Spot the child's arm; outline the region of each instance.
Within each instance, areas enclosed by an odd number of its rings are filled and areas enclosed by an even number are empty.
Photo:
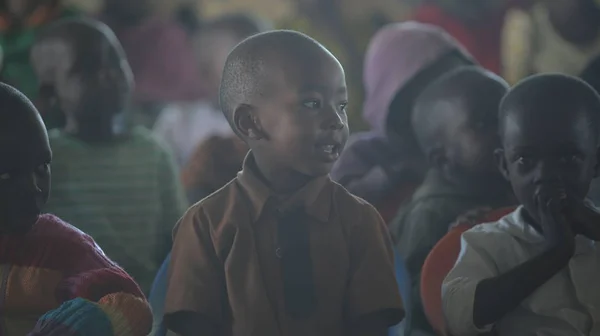
[[[502,258],[502,247],[511,248],[512,239],[508,235],[499,233],[491,234],[480,231],[473,232],[469,231],[463,234],[461,253],[454,268],[445,279],[443,287],[444,310],[450,331],[456,335],[475,335],[490,331],[493,325],[518,306],[530,295],[567,265],[574,251],[573,235],[568,232],[568,227],[561,217],[554,215],[543,215],[543,228],[547,246],[541,254],[507,272],[501,274],[496,267],[495,258]],[[493,258],[488,252],[496,246],[499,246]]]
[[[218,259],[212,241],[212,234],[209,223],[200,205],[196,205],[190,209],[177,225],[169,270],[169,278],[165,306],[165,323],[168,329],[183,336],[212,335],[218,335],[223,319],[223,301],[225,286],[222,265]]]
[[[346,318],[350,323],[348,327],[348,334],[357,336],[370,335],[384,335],[388,328],[400,322],[404,316],[404,312],[398,286],[395,277],[392,243],[385,224],[377,212],[372,206],[368,204],[362,207],[362,215],[350,229],[349,235],[350,253],[350,278],[348,284],[346,298]]]

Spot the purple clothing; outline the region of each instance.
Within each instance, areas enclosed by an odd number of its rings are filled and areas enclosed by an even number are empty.
[[[442,30],[434,26],[415,22],[393,23],[383,28],[372,38],[366,54],[363,77],[366,96],[363,112],[364,119],[370,124],[372,131],[353,135],[342,155],[331,172],[332,179],[339,182],[355,194],[371,202],[376,202],[400,180],[411,177],[398,175],[406,175],[406,158],[391,145],[386,135],[388,118],[391,104],[397,95],[418,74],[446,54],[454,50],[462,52],[468,60],[470,57],[454,39]]]

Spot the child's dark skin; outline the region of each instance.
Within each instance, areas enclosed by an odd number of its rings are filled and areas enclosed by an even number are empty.
[[[498,147],[499,141],[496,131],[498,123],[496,110],[499,102],[507,90],[508,85],[498,77],[478,67],[463,69],[449,75],[448,80],[442,79],[434,89],[439,92],[425,91],[423,99],[418,100],[413,119],[413,127],[419,135],[431,132],[430,139],[423,139],[423,149],[431,165],[439,170],[448,181],[476,192],[494,190],[505,195],[510,195],[507,183],[502,178],[494,164],[493,151]]]
[[[267,70],[267,76],[271,79],[272,91],[268,93],[269,98],[259,101],[255,107],[240,105],[234,112],[234,119],[236,130],[250,146],[261,174],[273,190],[284,194],[295,191],[315,177],[327,175],[344,146],[348,136],[347,118],[345,110],[347,103],[347,94],[343,69],[337,60],[330,54],[322,50],[298,51],[298,55],[290,56],[291,52],[271,55],[272,61],[277,63]],[[332,146],[331,153],[327,153],[328,146]]]
[[[233,125],[235,130],[251,148],[259,173],[272,190],[281,194],[289,194],[299,189],[313,178],[326,175],[344,147],[349,133],[345,109],[348,99],[343,67],[329,52],[315,44],[292,40],[288,43],[277,41],[277,47],[260,52],[260,56],[268,66],[260,77],[265,79],[261,84],[260,93],[251,99],[236,102],[233,111]],[[178,325],[182,328],[175,331],[184,336],[196,336],[199,330],[211,330],[204,335],[219,335],[219,327],[193,313],[181,313],[171,317],[170,326]],[[387,326],[379,316],[366,316],[350,325],[351,336],[382,336],[387,334]]]
[[[24,100],[20,101],[16,96],[7,96],[5,84],[1,84],[0,93],[0,99],[3,107],[0,113],[0,181],[0,234],[24,234],[35,224],[43,206],[47,202],[50,188],[50,170],[49,166],[52,156],[45,127],[38,113],[32,105]]]
[[[545,237],[546,245],[545,252],[499,276],[481,281],[478,285],[475,296],[473,319],[476,327],[482,327],[495,323],[518,306],[539,287],[567,266],[575,250],[574,235],[581,234],[597,242],[600,237],[600,215],[583,203],[591,181],[598,173],[598,130],[593,123],[597,123],[598,118],[592,118],[592,113],[598,113],[599,104],[582,104],[581,93],[573,92],[590,89],[574,79],[558,75],[544,75],[535,77],[528,84],[542,93],[529,97],[530,91],[522,95],[513,103],[501,108],[501,135],[503,139],[503,148],[496,151],[501,171],[511,183],[516,196],[524,207],[527,215],[526,221]],[[505,100],[510,100],[511,91]]]
[[[53,33],[51,28],[47,30],[48,35],[39,39],[32,48],[31,59],[32,65],[40,82],[40,106],[51,108],[59,108],[66,117],[66,132],[86,142],[105,142],[126,135],[128,131],[126,114],[133,81],[133,77],[122,50],[115,37],[106,27],[95,23],[86,24],[73,19],[70,24],[64,24],[60,28],[53,27],[59,32]],[[67,28],[81,30],[76,36],[64,35],[59,30]]]

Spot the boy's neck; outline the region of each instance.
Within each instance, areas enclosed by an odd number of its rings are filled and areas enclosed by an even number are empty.
[[[314,178],[306,175],[305,175],[291,169],[281,168],[274,167],[268,163],[255,157],[254,160],[256,164],[256,173],[275,193],[283,195],[291,194],[300,189]]]

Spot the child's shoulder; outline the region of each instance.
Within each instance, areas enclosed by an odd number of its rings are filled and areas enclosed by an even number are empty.
[[[36,224],[28,234],[27,244],[46,255],[41,261],[45,265],[39,265],[52,269],[61,269],[77,267],[83,265],[87,267],[91,265],[101,267],[112,266],[113,264],[105,255],[101,249],[90,236],[59,218],[51,214],[42,214]],[[35,251],[32,251],[31,256],[35,256]]]
[[[51,214],[42,214],[38,220],[31,233],[32,237],[36,239],[52,241],[56,244],[66,244],[72,246],[78,246],[82,249],[99,249],[92,238],[87,234],[56,216]]]
[[[337,213],[336,215],[343,218],[347,218],[350,220],[355,219],[350,222],[362,222],[360,219],[368,218],[383,221],[375,207],[365,200],[351,193],[345,188],[335,181],[331,181],[332,185],[332,200],[334,204],[333,208]]]
[[[183,222],[186,222],[186,218],[191,218],[194,224],[209,227],[214,231],[222,231],[223,227],[228,226],[233,223],[239,223],[239,220],[249,216],[244,216],[247,202],[235,178],[220,189],[211,194],[190,207],[184,217]]]
[[[487,222],[476,225],[462,233],[462,238],[470,244],[475,244],[484,247],[490,244],[494,246],[517,243],[521,241],[528,241],[538,236],[534,229],[522,221],[522,208],[520,207],[495,221]]]

